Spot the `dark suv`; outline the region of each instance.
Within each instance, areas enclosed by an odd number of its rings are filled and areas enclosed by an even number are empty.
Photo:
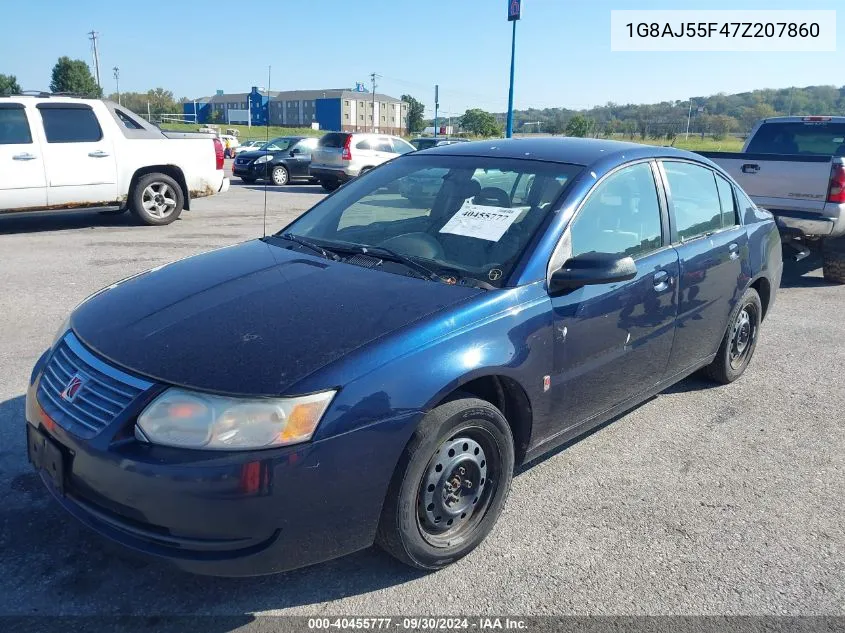
[[[253,183],[257,180],[262,179],[270,180],[275,185],[285,185],[294,180],[310,179],[309,172],[312,150],[317,147],[318,139],[313,137],[290,136],[276,138],[261,146],[258,150],[241,153],[235,159],[232,167],[234,176],[238,176],[244,183]]]

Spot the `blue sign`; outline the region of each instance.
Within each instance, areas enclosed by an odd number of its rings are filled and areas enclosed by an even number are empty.
[[[508,0],[508,21],[512,21],[519,20],[521,16],[521,0]]]

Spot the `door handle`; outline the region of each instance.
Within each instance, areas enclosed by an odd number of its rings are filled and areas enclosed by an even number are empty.
[[[653,276],[653,282],[655,291],[661,292],[668,288],[671,283],[671,278],[668,272],[664,270],[658,270]]]
[[[739,256],[738,248],[738,244],[736,243],[731,243],[728,248],[729,248],[730,254],[729,256],[731,260],[736,260]]]
[[[23,153],[12,156],[13,160],[26,161],[33,160],[38,157],[34,155],[29,153]]]
[[[97,151],[89,152],[87,156],[97,158],[108,157],[109,153],[100,150]]]
[[[743,164],[741,168],[741,172],[748,174],[755,174],[760,171],[760,166],[757,164]]]

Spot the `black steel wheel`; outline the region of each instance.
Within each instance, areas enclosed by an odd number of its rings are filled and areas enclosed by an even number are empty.
[[[488,402],[469,397],[453,400],[437,407],[425,417],[406,448],[394,474],[383,509],[377,541],[382,548],[409,565],[422,569],[433,570],[446,566],[472,551],[486,536],[500,515],[509,490],[514,466],[514,451],[511,431],[502,413]]]
[[[760,298],[755,289],[749,287],[745,292],[734,309],[728,327],[716,356],[712,363],[705,368],[706,374],[715,381],[725,384],[732,382],[742,375],[750,362],[756,348],[762,316],[762,306]]]

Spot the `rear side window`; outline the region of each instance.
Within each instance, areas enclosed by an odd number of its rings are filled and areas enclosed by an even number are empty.
[[[31,133],[25,111],[22,107],[15,107],[11,108],[0,108],[0,144],[31,144],[32,140]]]
[[[721,226],[725,228],[738,225],[738,220],[736,207],[733,194],[733,187],[727,180],[717,174],[716,179],[721,208]]]
[[[124,112],[115,108],[115,113],[122,124],[128,129],[145,129],[140,124]]]
[[[415,149],[412,145],[398,138],[394,138],[392,141],[395,153],[401,154],[405,154],[414,151]]]
[[[61,108],[52,107],[48,108],[39,108],[43,122],[47,143],[95,142],[102,139],[102,131],[95,115],[91,109],[85,108]]]
[[[321,138],[318,145],[319,147],[328,148],[343,148],[347,139],[350,135],[342,133],[328,133]]]
[[[671,197],[674,220],[679,238],[684,241],[716,231],[722,226],[720,197],[716,186],[714,171],[691,163],[665,161],[664,166]]]
[[[611,253],[623,256],[639,257],[660,248],[662,244],[661,213],[655,184],[651,168],[648,163],[641,163],[619,170],[594,188],[570,228],[573,256],[591,252]]]
[[[369,150],[373,149],[371,145],[369,140],[366,139],[359,141],[355,146],[356,149],[363,150]]]
[[[747,149],[747,153],[762,153],[845,156],[845,123],[823,122],[795,122],[793,123],[764,123],[753,136]]]
[[[379,138],[373,144],[376,151],[384,152],[389,153],[395,153],[391,139],[385,138]]]

